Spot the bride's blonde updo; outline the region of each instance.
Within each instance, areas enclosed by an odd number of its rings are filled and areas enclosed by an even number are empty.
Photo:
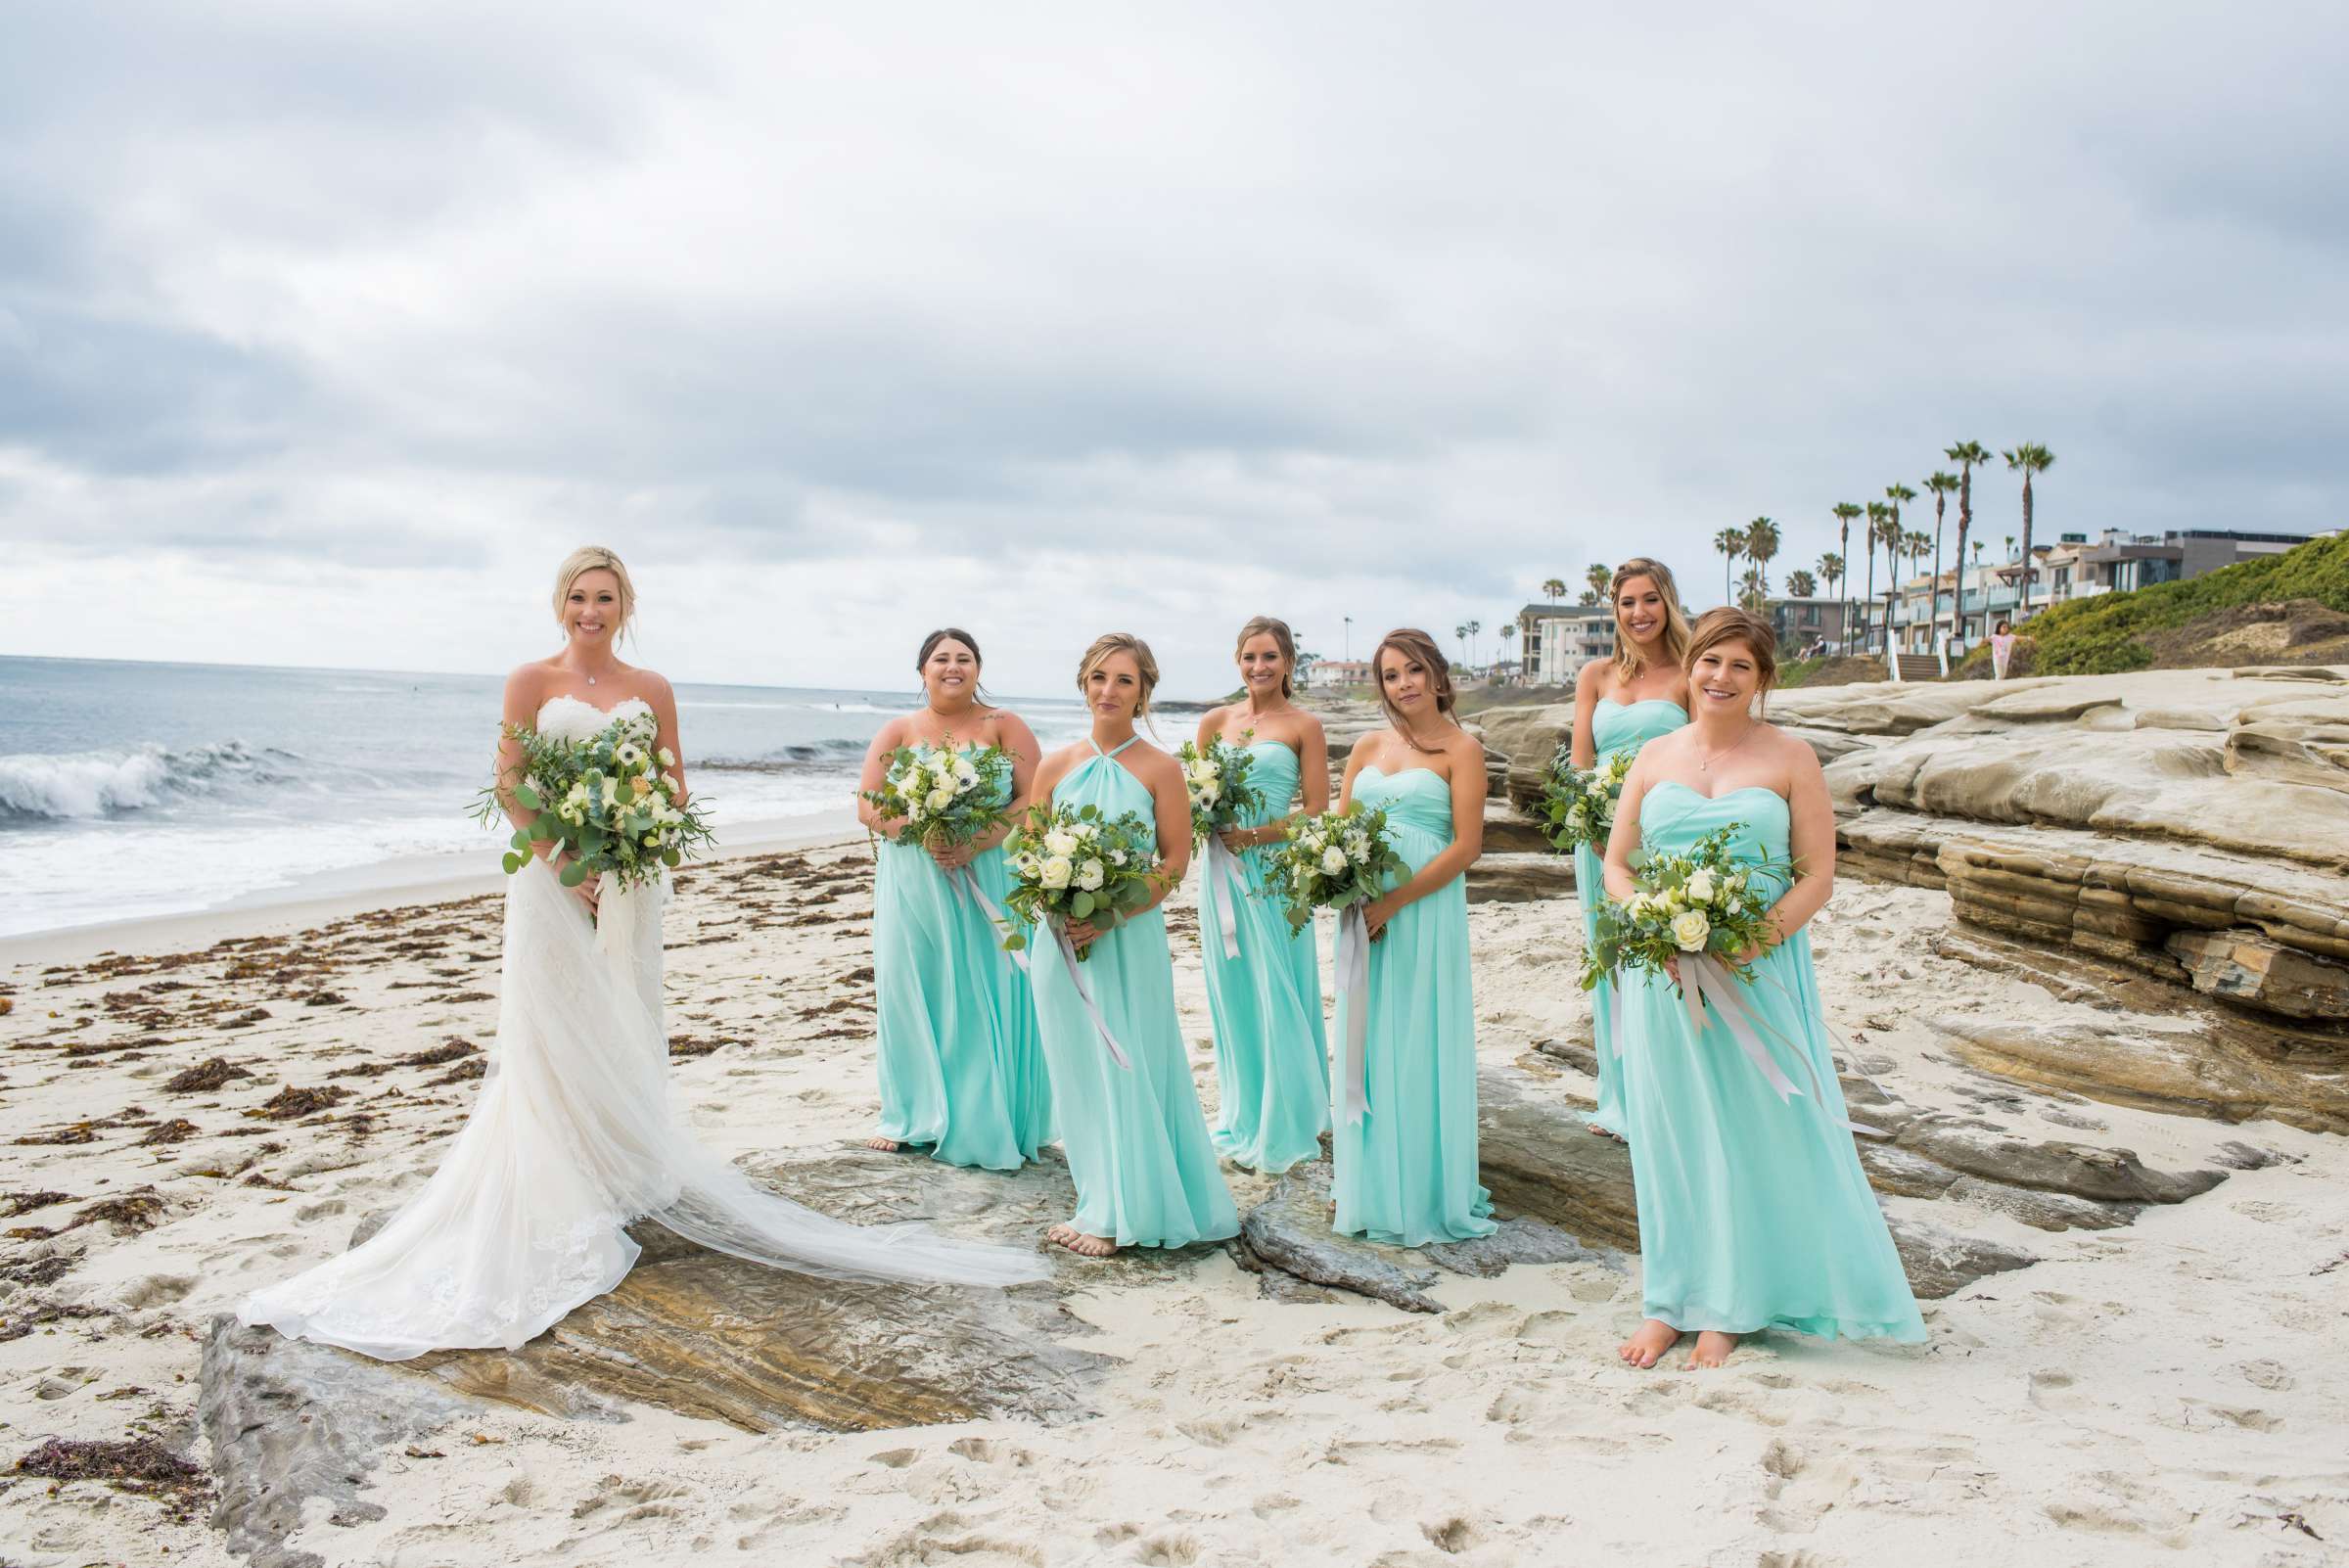
[[[617,554],[607,547],[588,545],[576,549],[567,556],[559,568],[551,603],[556,619],[561,623],[568,595],[578,577],[589,571],[606,570],[614,575],[618,583],[620,623],[612,629],[611,643],[615,646],[632,619],[636,598],[629,573]]]

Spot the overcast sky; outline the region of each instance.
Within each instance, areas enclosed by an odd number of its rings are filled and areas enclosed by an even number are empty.
[[[1773,580],[1832,545],[1831,505],[1920,481],[1952,440],[2045,441],[2060,461],[2037,485],[2040,532],[2191,526],[2304,530],[2349,522],[2348,20],[2335,4],[1713,5],[1383,5],[496,6],[18,4],[0,12],[0,526],[10,542],[0,652],[488,671],[551,650],[551,569],[575,543],[608,542],[629,559],[644,600],[634,657],[680,679],[900,687],[921,632],[951,620],[978,632],[999,690],[1062,690],[1093,632],[1126,627],[1153,641],[1177,694],[1228,688],[1230,635],[1250,614],[1281,613],[1325,656],[1395,623],[1498,625],[1548,577],[1645,552],[1674,563],[1692,605],[1721,598],[1714,531],[1767,513],[1786,537]],[[2018,487],[2003,470],[1977,479],[1980,529],[2019,533]]]

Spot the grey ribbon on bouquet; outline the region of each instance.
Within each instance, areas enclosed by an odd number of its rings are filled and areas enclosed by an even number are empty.
[[[1346,1029],[1339,1046],[1338,1115],[1343,1126],[1359,1125],[1367,1110],[1365,1045],[1369,991],[1369,932],[1359,903],[1348,906],[1340,916],[1335,961],[1336,991],[1346,1001]]]
[[[1044,922],[1049,928],[1063,958],[1072,983],[1113,1059],[1120,1068],[1130,1070],[1131,1063],[1099,1009],[1084,977],[1084,973],[1074,945],[1068,936],[1065,921],[1047,915]]]
[[[1766,1036],[1783,1045],[1800,1065],[1810,1082],[1813,1102],[1824,1108],[1827,1094],[1807,1049],[1784,1036],[1748,1005],[1742,993],[1746,989],[1725,962],[1708,953],[1681,953],[1678,961],[1681,980],[1679,988],[1693,1038],[1701,1035],[1705,1027],[1704,1007],[1709,1003],[1740,1049],[1783,1102],[1804,1092],[1782,1070],[1762,1037]],[[1608,1048],[1615,1057],[1623,1054],[1626,1011],[1620,999],[1612,1010]],[[1839,1127],[1862,1136],[1882,1137],[1882,1131],[1840,1118],[1829,1118]],[[1818,1023],[1833,1044],[1842,1044],[1849,1056],[1852,1048],[1822,1017]],[[1787,994],[1774,976],[1763,975],[1757,983],[1768,984]]]
[[[1226,958],[1237,959],[1240,955],[1237,917],[1238,900],[1250,895],[1242,862],[1222,842],[1220,835],[1212,832],[1206,837],[1207,880],[1211,885],[1221,878],[1224,885],[1217,900],[1218,922]]]
[[[981,910],[1000,934],[1009,935],[1012,931],[1012,924],[1007,914],[990,899],[966,865],[946,869],[945,876],[948,884]],[[1029,970],[1029,959],[1024,949],[999,949],[1016,967],[1025,972]]]

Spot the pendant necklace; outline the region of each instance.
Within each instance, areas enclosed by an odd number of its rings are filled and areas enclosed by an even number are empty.
[[[1758,726],[1749,721],[1745,732],[1732,744],[1707,758],[1700,758],[1699,766],[1700,773],[1708,772],[1712,761],[1718,761],[1733,752],[1744,744]]]

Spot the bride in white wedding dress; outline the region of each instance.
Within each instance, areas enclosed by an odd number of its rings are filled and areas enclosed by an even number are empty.
[[[239,1319],[393,1361],[440,1348],[518,1347],[623,1278],[640,1252],[622,1227],[644,1216],[703,1245],[768,1265],[822,1276],[1001,1285],[1043,1277],[1048,1268],[1030,1250],[946,1240],[915,1225],[862,1227],[827,1218],[768,1191],[690,1137],[669,1110],[661,927],[665,881],[628,889],[562,888],[557,865],[537,857],[508,882],[498,1031],[477,1105],[443,1162],[420,1192],[369,1241],[301,1274],[246,1298]],[[507,685],[507,718],[564,738],[589,737],[631,707],[654,714],[664,746],[677,751],[673,696],[661,676],[619,664],[612,650],[634,600],[624,568],[609,550],[577,550],[559,573],[555,604],[568,643],[557,658],[518,669]]]

